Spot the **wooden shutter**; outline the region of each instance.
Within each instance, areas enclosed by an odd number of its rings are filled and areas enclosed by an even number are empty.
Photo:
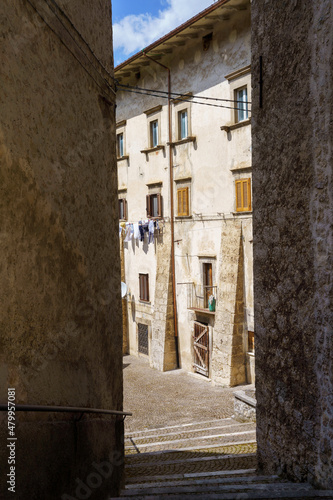
[[[123,203],[124,201],[124,219],[128,220],[127,219],[127,199],[126,201],[124,197]]]
[[[147,274],[139,274],[139,292],[140,300],[148,302],[149,300],[149,275]]]
[[[162,217],[162,199],[161,194],[157,194],[157,198],[158,212],[158,217]]]
[[[150,217],[151,213],[150,206],[150,195],[146,195],[146,207],[147,217]]]
[[[189,205],[188,201],[189,197],[189,188],[187,187],[185,188],[181,188],[177,190],[177,196],[178,206],[177,215],[180,216],[185,216],[189,215]]]
[[[251,211],[251,179],[249,178],[247,179],[235,180],[236,196],[236,212]]]
[[[236,211],[242,211],[242,182],[241,180],[237,180],[235,184],[236,186]]]

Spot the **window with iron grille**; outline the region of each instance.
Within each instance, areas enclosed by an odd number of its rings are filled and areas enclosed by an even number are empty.
[[[151,194],[146,196],[146,205],[147,217],[154,218],[158,218],[162,217],[162,199],[161,194]]]
[[[236,211],[241,212],[252,211],[251,204],[251,179],[249,178],[247,179],[241,179],[235,181],[236,195]]]
[[[140,300],[142,301],[149,302],[149,274],[139,274],[139,292]]]
[[[148,325],[138,323],[138,352],[146,355],[149,355],[149,351],[148,332]]]

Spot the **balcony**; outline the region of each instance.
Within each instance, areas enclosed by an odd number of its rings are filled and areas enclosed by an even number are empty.
[[[196,284],[192,282],[193,283],[187,283],[187,308],[192,310],[204,312],[210,314],[214,314],[217,306],[217,286],[205,286]]]

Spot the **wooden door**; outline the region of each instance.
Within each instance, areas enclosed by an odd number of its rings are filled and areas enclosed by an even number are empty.
[[[194,321],[193,349],[194,357],[193,364],[195,371],[204,375],[208,377],[209,375],[209,329],[208,325],[200,322]]]

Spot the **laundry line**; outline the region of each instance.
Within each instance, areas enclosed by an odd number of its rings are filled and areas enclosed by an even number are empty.
[[[148,219],[144,219],[137,222],[128,222],[124,221],[119,223],[119,236],[120,238],[125,231],[124,242],[129,242],[133,239],[143,242],[147,233],[148,235],[148,243],[154,243],[154,239],[155,231],[161,232],[160,231],[164,226],[164,220]]]

